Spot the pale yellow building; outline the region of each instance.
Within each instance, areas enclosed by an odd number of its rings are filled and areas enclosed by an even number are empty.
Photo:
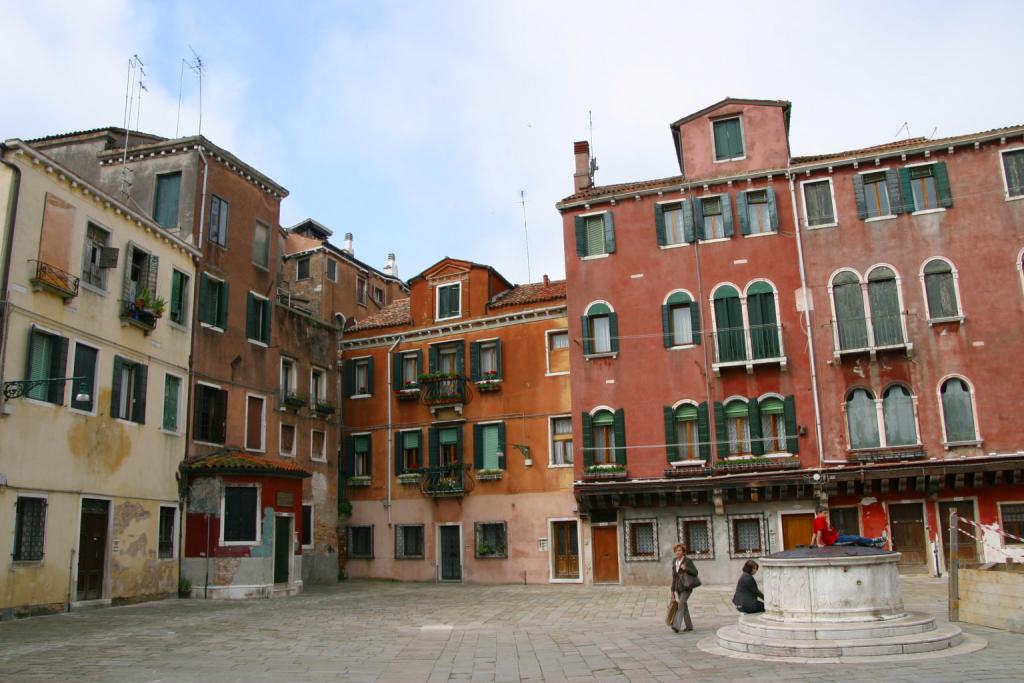
[[[180,514],[176,472],[186,452],[191,325],[197,249],[153,221],[149,210],[108,195],[18,139],[3,144],[0,177],[0,376],[7,393],[0,401],[0,617],[59,610],[94,601],[114,603],[164,597],[177,591]],[[82,380],[40,383],[17,396],[24,385],[9,383],[74,377]],[[153,206],[176,208],[177,197],[163,195]]]

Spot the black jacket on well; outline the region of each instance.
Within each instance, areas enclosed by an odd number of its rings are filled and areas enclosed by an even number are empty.
[[[733,604],[739,608],[746,610],[751,610],[756,609],[758,600],[764,598],[753,575],[743,572],[739,578],[736,590],[733,599]]]

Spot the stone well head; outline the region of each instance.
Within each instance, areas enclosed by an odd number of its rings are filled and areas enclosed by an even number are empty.
[[[900,586],[898,568],[899,553],[857,546],[831,546],[824,548],[802,548],[778,552],[760,559],[759,564],[762,569],[760,581],[765,598],[765,619],[790,622],[813,622],[832,623],[880,621],[899,618],[905,615]]]

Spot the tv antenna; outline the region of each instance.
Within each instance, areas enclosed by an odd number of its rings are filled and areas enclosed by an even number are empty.
[[[520,201],[522,209],[525,240],[526,248],[527,270],[527,283],[532,282],[529,244],[528,231],[525,196],[525,190],[520,190]]]
[[[193,57],[192,61],[182,61],[186,66],[197,75],[199,87],[199,110],[198,129],[197,134],[201,136],[202,123],[203,101],[203,76],[207,65],[190,45],[189,48]],[[179,89],[179,112],[180,110],[180,87]]]
[[[125,139],[123,152],[120,190],[123,196],[128,197],[130,186],[127,165],[127,151],[129,143],[129,137],[131,118],[136,102],[136,98],[133,93],[137,88],[139,109],[141,108],[141,93],[144,88],[142,79],[146,74],[144,70],[144,64],[137,54],[133,54],[129,60],[126,86],[125,103],[123,118],[123,128],[125,132]],[[138,125],[138,111],[136,111],[136,125]]]
[[[906,131],[907,135],[907,139],[910,139],[911,135],[909,127],[908,122],[904,122],[902,126],[899,128],[894,136],[894,138],[899,136],[901,132]]]
[[[599,167],[598,168],[595,151],[593,136],[593,123],[592,110],[588,110],[589,133],[590,143],[590,164],[589,171],[591,179],[591,183],[593,184],[595,174]]]

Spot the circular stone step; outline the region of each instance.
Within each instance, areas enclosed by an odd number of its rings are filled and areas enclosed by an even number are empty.
[[[925,633],[936,629],[935,621],[932,616],[921,613],[908,613],[901,617],[871,622],[837,623],[787,623],[765,618],[762,614],[743,615],[739,619],[737,626],[740,632],[752,636],[772,639],[805,641],[812,640],[851,640],[890,637],[904,635]]]
[[[730,651],[772,657],[821,658],[856,657],[888,655],[902,655],[937,651],[955,647],[963,641],[962,629],[954,625],[947,624],[922,633],[905,633],[900,635],[849,639],[845,638],[810,639],[763,637],[742,632],[736,624],[720,628],[716,634],[719,647]]]

